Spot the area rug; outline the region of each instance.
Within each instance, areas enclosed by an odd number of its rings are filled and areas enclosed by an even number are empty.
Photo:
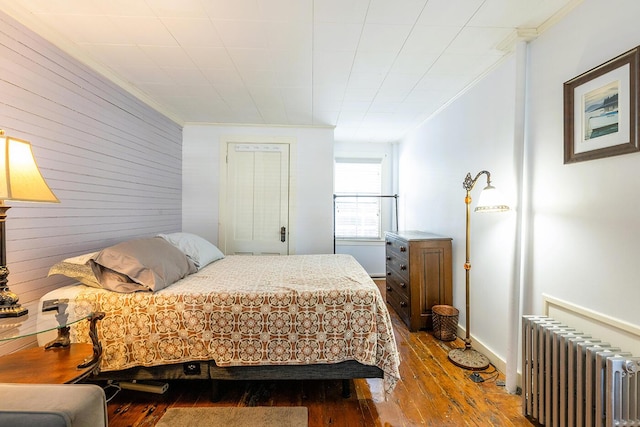
[[[189,408],[169,408],[156,425],[156,427],[177,427],[181,426],[196,427],[242,427],[246,426],[255,427],[308,427],[308,412],[306,407],[191,407]]]

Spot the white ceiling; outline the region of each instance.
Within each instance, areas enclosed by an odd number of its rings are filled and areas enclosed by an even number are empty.
[[[381,142],[396,141],[458,95],[512,50],[518,34],[535,35],[553,23],[582,0],[0,0],[0,7],[43,36],[105,75],[179,123],[218,123],[307,126],[335,126],[335,140]]]

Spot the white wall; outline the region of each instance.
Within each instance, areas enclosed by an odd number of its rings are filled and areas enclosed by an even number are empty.
[[[640,44],[637,17],[640,13],[640,3],[634,0],[586,1],[529,44],[528,95],[523,105],[518,104],[519,88],[517,80],[521,65],[514,55],[461,97],[406,138],[400,148],[401,223],[408,228],[417,228],[452,236],[454,240],[454,306],[464,309],[464,221],[462,180],[465,173],[486,169],[492,172],[493,183],[514,201],[518,199],[518,162],[514,160],[519,148],[518,126],[513,113],[520,107],[526,108],[526,180],[531,191],[529,219],[523,227],[528,244],[523,252],[528,255],[521,270],[524,278],[522,297],[523,314],[543,313],[543,293],[640,329],[640,289],[636,265],[640,247],[640,203],[637,195],[640,191],[640,153],[631,154],[568,165],[563,165],[563,83],[568,80]],[[517,215],[515,211],[505,215],[472,214],[471,231],[471,331],[477,340],[503,362],[516,343],[509,340],[509,326],[515,319],[508,315],[509,308],[521,303],[509,300],[517,275],[514,245]]]
[[[18,294],[22,303],[34,302],[48,291],[74,281],[60,276],[46,277],[50,267],[64,258],[96,250],[128,238],[181,230],[181,127],[86,67],[4,14],[0,12],[0,51],[2,59],[0,70],[0,125],[9,135],[30,141],[42,173],[61,204],[7,202],[11,207],[6,224],[7,254],[10,289]],[[2,343],[0,354],[35,340]]]
[[[640,11],[640,2],[629,0],[596,1],[587,0],[557,25],[538,38],[531,46],[530,139],[533,195],[531,263],[527,275],[531,295],[525,302],[525,312],[541,312],[543,293],[640,326],[640,282],[636,266],[640,247],[640,202],[637,196],[640,192],[640,153],[630,154],[567,165],[563,165],[563,109],[562,86],[564,82],[640,44],[640,31],[637,21]]]
[[[515,94],[515,61],[511,59],[446,109],[426,122],[402,142],[399,152],[400,228],[422,230],[453,238],[453,305],[460,310],[459,323],[465,325],[465,276],[463,267],[465,260],[465,191],[462,185],[467,172],[474,176],[483,169],[491,172],[492,184],[511,201],[515,200],[513,134]],[[507,343],[505,325],[508,319],[508,298],[511,286],[515,216],[513,212],[498,214],[482,214],[471,212],[471,241],[470,256],[471,266],[471,333],[487,347],[503,356]],[[483,175],[470,195],[476,201],[487,182]]]
[[[292,178],[294,197],[291,211],[294,216],[290,225],[295,228],[295,237],[292,244],[296,254],[333,253],[333,219],[332,206],[333,184],[333,128],[305,128],[209,125],[186,125],[183,131],[183,231],[196,233],[215,243],[218,242],[220,179],[220,140],[229,137],[247,136],[253,141],[261,137],[267,138],[282,137],[296,139],[296,152],[293,158]]]

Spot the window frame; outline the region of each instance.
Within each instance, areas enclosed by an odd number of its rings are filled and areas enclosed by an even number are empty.
[[[337,230],[336,217],[337,201],[342,197],[355,194],[340,194],[335,191],[336,185],[336,175],[334,171],[334,238],[336,242],[365,244],[370,243],[376,243],[384,241],[384,231],[390,229],[393,213],[393,204],[386,196],[391,185],[387,155],[380,153],[368,153],[368,155],[336,155],[334,159],[334,167],[339,163],[374,163],[380,165],[380,194],[371,195],[371,197],[376,199],[378,215],[378,229],[377,236],[362,237],[354,236],[337,236]],[[368,196],[361,194],[357,195],[361,197]]]

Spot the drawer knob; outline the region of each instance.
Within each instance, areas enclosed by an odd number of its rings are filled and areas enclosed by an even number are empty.
[[[406,247],[404,246],[400,246],[400,251],[402,252],[406,252]]]
[[[391,272],[389,270],[387,273],[388,276],[391,276]]]
[[[387,285],[386,288],[387,291],[391,292],[392,290],[392,288],[391,287]]]
[[[400,267],[401,270],[405,270],[407,269],[407,265],[403,264],[401,264]]]
[[[404,301],[401,301],[400,304],[401,307],[406,307],[407,305],[408,304]]]
[[[401,288],[405,288],[407,287],[406,283],[402,282],[400,284]]]
[[[386,241],[386,245],[391,245],[392,244],[391,241]]]
[[[388,255],[386,258],[387,261],[390,261],[391,259],[390,255],[389,257]]]

